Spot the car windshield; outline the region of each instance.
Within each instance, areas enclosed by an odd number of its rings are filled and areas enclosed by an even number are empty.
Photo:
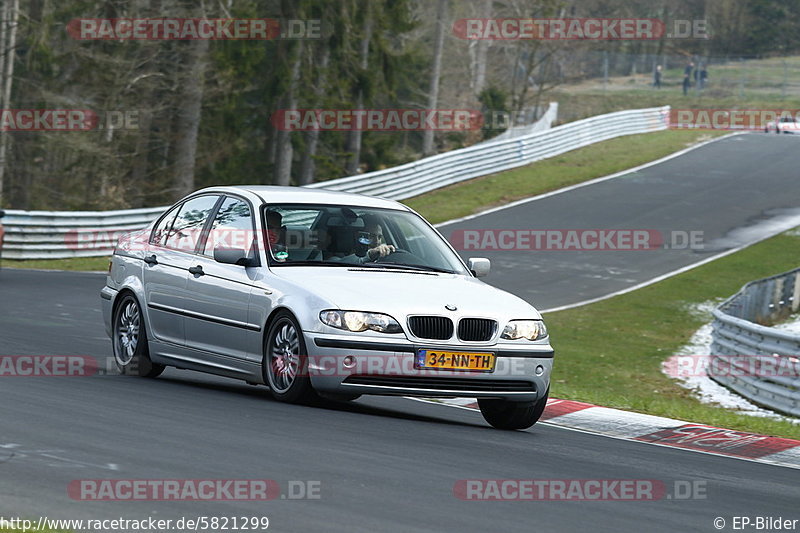
[[[268,205],[264,213],[267,230],[267,247],[270,251],[270,266],[358,267],[380,269],[395,269],[464,274],[468,273],[460,259],[430,225],[413,212],[355,206],[294,205]]]

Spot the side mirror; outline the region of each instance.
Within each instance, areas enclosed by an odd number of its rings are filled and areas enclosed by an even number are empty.
[[[475,277],[484,277],[488,275],[490,271],[491,265],[490,260],[486,258],[468,258],[468,267]]]
[[[246,267],[257,266],[257,260],[248,256],[248,254],[244,249],[228,248],[215,248],[214,253],[214,260],[223,264],[231,264]]]

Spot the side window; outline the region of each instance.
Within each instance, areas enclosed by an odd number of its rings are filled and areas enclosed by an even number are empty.
[[[167,215],[164,216],[154,229],[151,235],[150,243],[157,246],[165,246],[168,235],[180,207],[180,205],[170,210]]]
[[[243,200],[233,197],[227,197],[220,206],[213,223],[204,247],[203,255],[212,256],[215,248],[240,249],[250,250],[252,246],[254,235],[253,221],[249,204]]]
[[[211,212],[219,199],[219,195],[204,195],[192,199],[184,203],[176,218],[166,242],[166,247],[193,253],[203,228]]]

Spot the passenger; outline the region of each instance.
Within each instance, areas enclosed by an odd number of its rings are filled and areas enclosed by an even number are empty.
[[[288,257],[288,252],[285,243],[285,228],[282,224],[282,214],[275,209],[271,209],[266,212],[267,229],[266,230],[268,243],[272,254],[275,259],[279,261],[285,261]]]

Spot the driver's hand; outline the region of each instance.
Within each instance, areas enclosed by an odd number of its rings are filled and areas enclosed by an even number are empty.
[[[382,244],[378,246],[370,249],[368,252],[369,257],[374,260],[380,258],[384,257],[392,253],[397,249],[392,245]]]

